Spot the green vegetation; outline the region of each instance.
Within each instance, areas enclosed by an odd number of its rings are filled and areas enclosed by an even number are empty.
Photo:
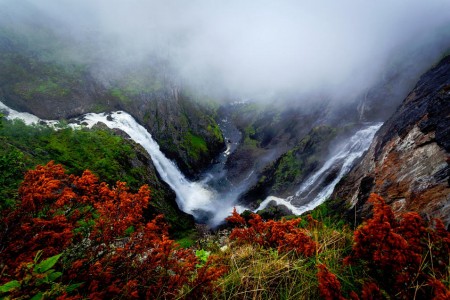
[[[296,147],[289,151],[277,162],[277,166],[275,172],[275,177],[273,189],[278,192],[286,189],[286,185],[295,182],[300,182],[305,174],[309,174],[328,154],[328,147],[333,138],[337,135],[336,129],[326,126],[315,127],[307,136],[302,139]]]
[[[131,101],[124,93],[121,89],[117,88],[112,88],[110,92],[112,96],[117,98],[123,103],[130,103]]]
[[[137,156],[131,144],[124,142],[123,138],[113,134],[108,130],[101,129],[87,130],[74,130],[68,127],[57,131],[45,126],[27,126],[21,121],[17,120],[10,122],[5,122],[0,131],[2,142],[5,146],[2,150],[2,157],[6,160],[5,165],[9,164],[13,165],[18,160],[23,160],[26,168],[30,168],[37,164],[43,164],[51,160],[64,165],[71,173],[80,174],[84,169],[89,169],[109,183],[113,183],[120,178],[128,183],[134,190],[142,183],[140,177],[145,170],[131,168],[130,161]]]
[[[199,160],[202,154],[204,154],[208,153],[208,149],[206,141],[200,136],[196,135],[189,131],[184,137],[185,139],[183,143],[182,142],[182,147],[186,150],[189,156],[196,160]]]
[[[207,127],[207,130],[213,137],[217,142],[222,143],[224,142],[223,136],[221,131],[219,127],[216,122],[212,119],[211,118],[210,123]]]
[[[248,125],[245,129],[243,133],[243,137],[244,141],[243,140],[244,146],[257,147],[259,146],[259,142],[255,137],[256,132],[255,128],[251,125]]]
[[[56,131],[46,126],[27,126],[21,121],[8,121],[4,120],[0,129],[0,142],[2,146],[0,150],[0,210],[13,206],[18,196],[17,190],[23,178],[24,173],[38,164],[45,164],[51,160],[64,165],[69,172],[79,175],[87,168],[108,184],[113,185],[119,180],[127,182],[132,191],[136,191],[142,184],[149,184],[152,189],[152,207],[158,212],[163,212],[171,225],[178,231],[186,230],[192,227],[192,221],[187,215],[181,215],[175,203],[168,200],[169,195],[173,196],[160,182],[155,171],[148,168],[148,162],[138,157],[138,146],[107,129],[95,128],[91,130],[86,129],[76,130],[67,127]]]
[[[28,296],[32,296],[31,299],[46,299],[55,297],[63,291],[70,293],[81,286],[83,283],[73,283],[68,285],[64,285],[58,282],[63,273],[55,270],[53,268],[60,258],[62,254],[55,255],[44,260],[40,260],[43,253],[40,249],[34,258],[33,262],[26,264],[21,271],[26,274],[21,281],[15,280],[9,281],[0,287],[0,295],[11,291],[15,289],[21,290],[25,293],[29,293]]]
[[[83,75],[85,72],[85,67],[82,65],[63,65],[53,62],[42,61],[33,56],[26,56],[20,53],[0,52],[0,68],[2,71],[0,74],[0,84],[4,85],[8,93],[13,93],[29,101],[35,97],[45,97],[55,99],[70,96],[72,92],[72,87],[76,86],[80,86],[83,80]]]
[[[296,158],[294,150],[290,150],[279,160],[277,168],[275,172],[275,183],[273,187],[274,191],[280,191],[283,186],[287,183],[293,182],[297,180],[302,174],[303,170],[304,162]]]
[[[15,88],[15,92],[20,95],[24,98],[28,100],[32,99],[37,96],[46,97],[56,98],[60,97],[64,97],[70,94],[70,90],[68,88],[64,88],[61,83],[57,83],[51,79],[41,80],[33,82],[24,82],[16,84]]]

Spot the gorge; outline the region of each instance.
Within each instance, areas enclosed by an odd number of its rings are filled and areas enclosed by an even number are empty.
[[[74,119],[68,126],[76,129],[82,125],[90,128],[98,123],[102,123],[112,129],[118,129],[124,132],[135,142],[143,146],[149,154],[161,178],[175,191],[178,204],[181,210],[192,215],[200,222],[205,222],[214,227],[223,222],[226,217],[230,215],[234,207],[241,212],[248,208],[238,204],[238,198],[250,186],[244,182],[240,186],[224,185],[228,181],[225,166],[227,158],[236,148],[238,141],[233,144],[229,141],[225,151],[220,154],[217,162],[202,175],[200,181],[191,181],[185,177],[173,161],[169,160],[161,151],[159,146],[148,131],[135,120],[132,116],[125,112],[117,111],[118,112],[96,114],[90,113]],[[341,149],[332,154],[322,167],[313,174],[300,187],[296,194],[285,199],[270,196],[259,205],[255,212],[264,209],[271,201],[275,201],[278,205],[285,205],[296,215],[312,209],[323,202],[329,197],[338,181],[350,170],[355,160],[361,156],[367,149],[381,124],[369,125],[358,131],[348,140],[342,141]],[[9,108],[0,102],[0,109],[6,112],[8,120],[19,119],[30,125],[43,124],[55,127],[58,121],[44,120],[27,113],[21,113]],[[239,133],[235,127],[230,124],[225,118],[222,125],[224,129],[224,137],[226,141],[235,140]],[[331,170],[338,168],[338,175],[330,182],[324,185],[324,179]]]

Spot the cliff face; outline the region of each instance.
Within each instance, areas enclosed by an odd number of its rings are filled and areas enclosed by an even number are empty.
[[[436,66],[422,76],[415,87],[390,119],[385,123],[377,134],[370,148],[359,164],[336,187],[333,197],[344,200],[339,205],[341,209],[346,209],[359,217],[365,217],[369,211],[369,204],[365,202],[372,191],[384,197],[397,213],[408,211],[417,211],[429,217],[439,217],[450,223],[450,94],[450,57],[446,57]]]
[[[200,102],[197,96],[187,96],[170,81],[164,67],[152,62],[131,67],[121,72],[117,70],[100,72],[98,65],[102,64],[101,57],[91,57],[85,53],[81,53],[82,60],[72,58],[67,52],[83,51],[70,43],[64,44],[65,40],[53,34],[49,29],[42,28],[38,35],[33,27],[22,32],[2,26],[0,21],[0,100],[13,109],[29,112],[43,119],[62,119],[74,117],[90,112],[106,112],[116,110],[125,110],[136,118],[140,123],[144,125],[159,143],[163,152],[176,161],[178,165],[188,176],[193,177],[204,169],[217,156],[224,146],[223,138],[214,117],[214,112]]]
[[[286,197],[294,194],[304,180],[322,165],[328,155],[330,142],[337,136],[337,130],[328,126],[319,126],[314,128],[303,138],[294,147],[264,169],[258,182],[253,186],[241,197],[240,201],[254,208],[258,206],[258,201],[264,200],[267,196],[272,195],[279,197]]]

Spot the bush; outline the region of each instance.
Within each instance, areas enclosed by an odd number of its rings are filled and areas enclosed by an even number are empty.
[[[105,183],[99,183],[96,177],[89,171],[85,171],[82,176],[68,175],[61,166],[51,162],[26,173],[24,181],[19,189],[20,201],[15,209],[8,211],[0,217],[0,267],[2,271],[0,283],[23,282],[28,272],[21,272],[22,266],[32,263],[36,253],[42,253],[42,259],[61,254],[61,266],[67,271],[53,280],[59,279],[61,284],[84,283],[75,290],[80,296],[94,299],[117,298],[171,299],[182,296],[196,298],[205,294],[210,295],[219,290],[214,283],[227,270],[212,256],[200,261],[191,249],[180,249],[176,243],[168,237],[168,226],[164,223],[162,214],[146,224],[143,219],[142,214],[150,199],[150,192],[147,186],[143,186],[137,193],[130,193],[125,183],[117,182],[115,187],[111,188]],[[25,296],[17,286],[4,291],[11,296]],[[68,292],[60,289],[59,296],[69,297]]]

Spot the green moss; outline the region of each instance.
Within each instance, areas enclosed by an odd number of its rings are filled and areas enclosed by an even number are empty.
[[[189,156],[190,156],[196,160],[198,160],[202,154],[203,153],[208,153],[208,149],[206,141],[200,136],[196,135],[189,131],[184,137],[184,140],[182,145],[186,150]]]
[[[325,159],[328,154],[328,148],[330,143],[336,135],[337,133],[336,129],[326,126],[320,126],[312,129],[310,133],[301,140],[296,147],[286,153],[279,159],[275,165],[274,177],[272,190],[275,192],[283,192],[290,186],[300,183],[304,179],[303,177],[313,171]]]
[[[222,133],[219,127],[215,121],[213,120],[211,120],[211,122],[207,127],[208,132],[212,135],[215,140],[221,143],[224,141]]]
[[[97,113],[99,113],[104,112],[108,110],[108,107],[106,105],[102,104],[94,104],[92,107],[92,112]]]
[[[183,248],[189,248],[195,245],[197,236],[196,237],[196,232],[192,231],[189,231],[179,234],[179,238],[176,241],[182,249]]]
[[[259,141],[255,138],[256,132],[255,128],[251,125],[249,125],[245,128],[244,133],[244,142],[243,140],[244,146],[256,147],[259,147]]]
[[[297,178],[301,176],[303,172],[303,162],[297,159],[293,150],[291,150],[284,155],[280,160],[277,168],[275,172],[275,183],[273,187],[274,191],[279,191],[283,189],[286,183],[294,182]]]

